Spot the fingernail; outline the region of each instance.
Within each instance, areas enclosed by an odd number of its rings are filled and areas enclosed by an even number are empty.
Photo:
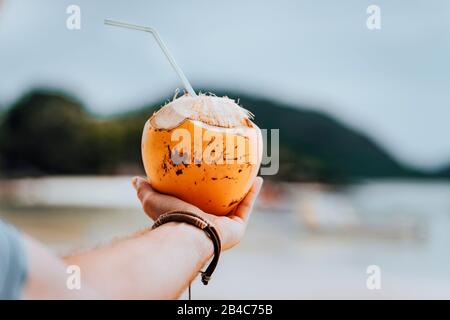
[[[138,177],[133,177],[131,181],[132,182],[132,186],[136,189],[137,189],[137,183]]]

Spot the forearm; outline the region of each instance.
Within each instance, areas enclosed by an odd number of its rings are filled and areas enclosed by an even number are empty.
[[[79,290],[70,290],[67,286],[68,275],[66,271],[67,267],[61,259],[56,256],[38,242],[30,237],[23,235],[23,242],[25,247],[28,273],[26,279],[25,287],[23,288],[22,299],[92,299],[103,298],[85,283]]]
[[[89,286],[107,298],[164,299],[173,299],[179,296],[211,256],[213,252],[213,246],[211,241],[203,231],[187,224],[181,223],[168,223],[152,231],[146,231],[130,238],[119,241],[105,247],[68,257],[65,260],[67,264],[75,264],[81,267],[81,280]]]

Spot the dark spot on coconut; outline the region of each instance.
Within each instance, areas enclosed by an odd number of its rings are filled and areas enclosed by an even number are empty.
[[[208,146],[213,142],[214,142],[216,138],[214,135],[211,140],[208,142],[207,146]]]
[[[236,180],[236,178],[231,177],[227,175],[222,178],[223,179]]]
[[[242,172],[242,169],[240,169],[239,168],[238,173]]]
[[[197,182],[195,180],[194,184],[197,185]]]
[[[181,174],[183,174],[183,170],[182,169],[178,169],[176,172],[176,174],[177,176]]]
[[[213,180],[217,180],[217,178],[213,177],[214,178],[210,178]]]

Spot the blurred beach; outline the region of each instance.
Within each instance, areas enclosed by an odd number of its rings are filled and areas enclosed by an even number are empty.
[[[211,283],[205,288],[197,278],[193,285],[193,298],[224,299],[287,299],[340,298],[383,299],[450,298],[450,277],[448,248],[450,244],[450,183],[442,182],[383,180],[339,187],[319,184],[267,183],[259,199],[246,235],[242,243],[235,249],[224,253]],[[7,180],[0,181],[0,216],[49,246],[59,255],[107,243],[111,240],[150,226],[151,222],[141,210],[128,176],[110,177],[60,177]],[[381,269],[381,290],[367,290],[366,283],[368,276],[366,270],[369,265],[378,265]]]

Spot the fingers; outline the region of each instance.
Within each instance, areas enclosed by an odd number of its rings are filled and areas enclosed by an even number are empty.
[[[156,219],[163,213],[174,210],[185,210],[194,212],[201,211],[200,209],[181,200],[172,196],[161,194],[153,189],[146,179],[139,177],[133,177],[132,183],[137,192],[137,195],[142,204],[144,210],[152,219]],[[263,183],[263,179],[257,176],[252,187],[246,196],[239,205],[233,215],[241,219],[245,222],[247,222],[253,207],[255,201],[259,193]]]
[[[151,187],[149,183],[144,178],[138,177],[133,177],[132,180],[132,184],[136,191],[137,191],[137,195],[140,201],[143,202],[145,197],[146,197],[150,194],[155,192]]]
[[[151,186],[146,179],[139,177],[133,177],[132,180],[132,186],[136,189],[137,195],[142,205],[143,209],[152,219],[156,219],[162,213],[158,205],[165,199],[162,199],[164,196],[155,191]]]
[[[240,218],[246,223],[251,213],[254,203],[261,189],[263,183],[263,179],[260,177],[256,177],[255,181],[252,187],[246,196],[239,205],[236,210],[234,215],[239,217]]]
[[[185,210],[193,212],[200,211],[199,209],[179,199],[169,195],[162,194],[154,190],[150,184],[146,179],[139,177],[134,177],[132,180],[133,187],[136,189],[138,197],[142,204],[143,209],[151,219],[156,220],[160,215],[169,211],[178,210]]]

